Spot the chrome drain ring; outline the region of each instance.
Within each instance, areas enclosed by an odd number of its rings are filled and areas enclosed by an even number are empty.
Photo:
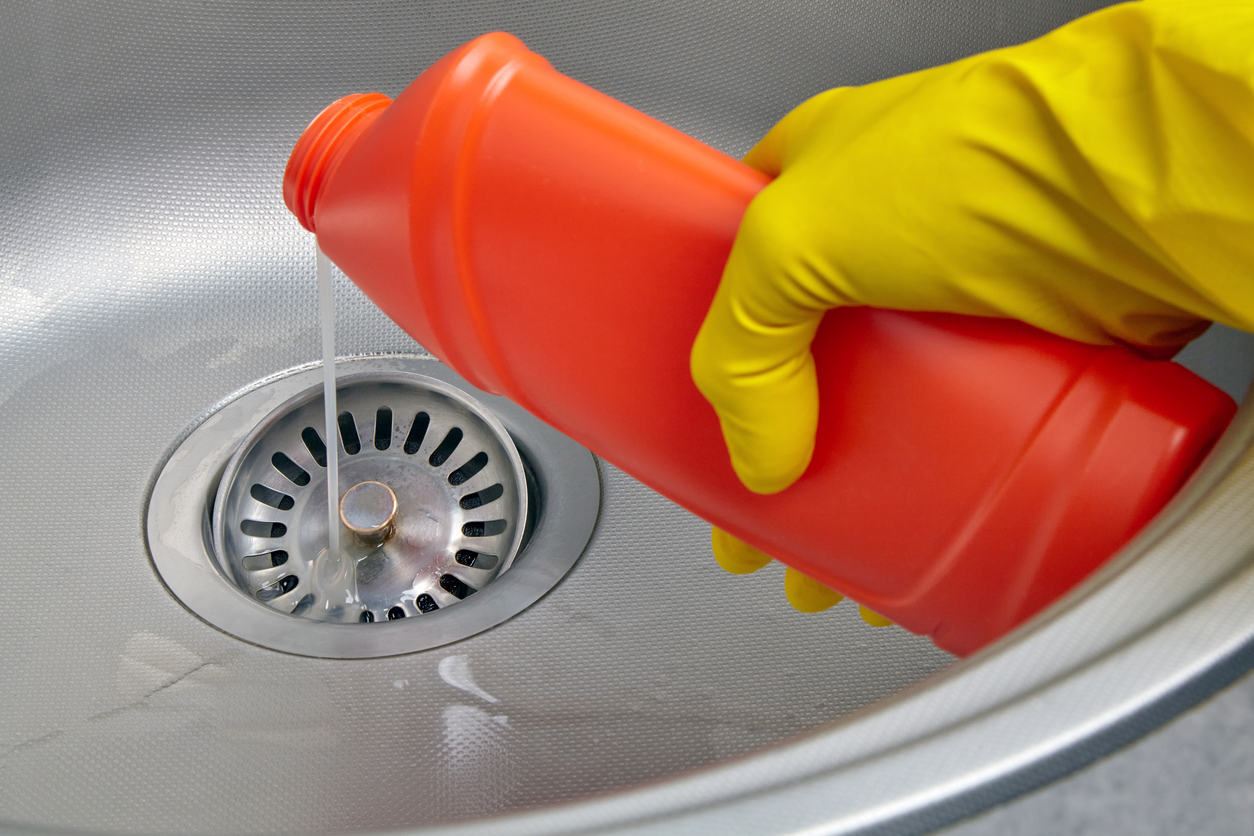
[[[320,414],[320,363],[289,370],[229,397],[176,443],[154,477],[146,508],[145,539],[157,575],[177,600],[209,625],[250,643],[293,654],[329,658],[369,658],[420,651],[464,639],[513,617],[543,597],[573,567],[591,538],[600,508],[600,479],[595,459],[587,450],[508,401],[476,390],[444,365],[427,358],[389,356],[337,361],[341,389],[347,389],[343,411],[352,412],[362,450],[345,460],[385,461],[398,443],[401,456],[414,418],[399,418],[394,404],[392,441],[382,451],[374,447],[380,404],[357,406],[350,389],[360,385],[416,386],[449,398],[444,406],[484,420],[501,443],[501,467],[453,485],[448,477],[481,450],[466,449],[433,466],[429,459],[444,437],[437,429],[402,465],[426,470],[428,479],[443,480],[457,500],[459,526],[490,519],[474,515],[485,507],[513,507],[514,513],[495,516],[513,527],[496,538],[506,545],[478,552],[500,559],[491,570],[459,563],[454,545],[485,538],[450,536],[422,579],[416,569],[407,580],[402,573],[375,589],[365,619],[346,609],[321,620],[291,615],[306,594],[277,587],[278,595],[258,595],[263,587],[296,572],[283,573],[297,558],[276,543],[298,544],[303,559],[312,551],[297,538],[251,537],[238,527],[244,519],[287,527],[287,521],[320,518],[323,538],[326,528],[324,476],[313,462],[303,461],[310,482],[300,486],[273,462],[275,451],[255,443],[279,422],[309,404]],[[438,583],[447,574],[477,591],[459,596]],[[489,473],[497,473],[502,495],[490,501],[482,496]],[[235,538],[224,533],[230,519],[241,537],[223,550],[214,545]],[[419,586],[440,606],[424,613]],[[461,508],[463,498],[479,492],[481,507]],[[282,494],[278,497],[263,491],[251,494],[256,483]],[[255,470],[247,457],[254,451],[262,465]],[[215,517],[222,519],[220,538],[214,538]],[[401,507],[396,525],[414,510]],[[275,567],[275,550],[288,552]],[[398,606],[406,617],[387,617]],[[358,479],[341,480],[345,492]],[[360,475],[379,475],[372,465]],[[299,465],[298,452],[284,454]],[[429,591],[432,580],[441,597]],[[517,504],[506,494],[517,491]]]

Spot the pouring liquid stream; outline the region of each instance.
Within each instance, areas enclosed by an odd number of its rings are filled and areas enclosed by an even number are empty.
[[[340,499],[338,464],[340,444],[337,417],[338,411],[335,372],[335,312],[332,264],[319,247],[317,253],[317,275],[322,341],[324,399],[324,437],[326,441],[326,455],[328,548],[316,557],[311,579],[321,595],[321,604],[329,610],[342,607],[355,613],[354,605],[359,604],[356,574],[356,560],[343,547],[338,505]]]
[[[319,247],[317,253],[317,274],[322,342],[324,399],[324,436],[327,450],[328,546],[328,556],[333,557],[339,554],[338,485],[338,453],[337,396],[335,378],[334,292],[332,264]]]

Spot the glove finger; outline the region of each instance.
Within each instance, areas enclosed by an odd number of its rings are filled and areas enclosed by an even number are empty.
[[[772,558],[759,550],[718,528],[713,526],[711,539],[714,558],[722,568],[731,574],[747,574],[757,571],[771,562]]]
[[[865,607],[860,605],[859,610],[860,615],[865,622],[871,626],[878,627],[892,626],[894,622]]]
[[[719,287],[692,349],[690,368],[695,384],[716,411],[735,472],[748,489],[758,493],[778,493],[803,474],[812,455],[819,408],[815,369],[810,344],[826,309],[848,301],[814,270],[815,264],[807,255],[808,219],[799,201],[790,198],[784,176],[757,195],[745,215]]]
[[[790,604],[800,612],[813,613],[828,609],[843,600],[844,596],[795,569],[788,567],[785,574],[785,594]]]

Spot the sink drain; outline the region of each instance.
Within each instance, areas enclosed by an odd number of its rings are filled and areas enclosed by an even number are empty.
[[[599,482],[592,454],[507,401],[478,392],[440,363],[416,358],[368,358],[338,363],[338,438],[323,438],[320,368],[294,370],[248,390],[212,413],[174,449],[153,483],[147,517],[148,545],[157,572],[175,597],[208,623],[247,641],[287,652],[323,657],[369,657],[416,651],[461,639],[501,622],[537,600],[569,570],[589,540],[599,506]],[[339,455],[342,532],[338,551],[328,551],[327,466],[330,455]]]
[[[425,614],[453,605],[492,582],[512,561],[523,536],[528,494],[521,459],[506,429],[485,408],[450,385],[421,376],[358,374],[338,380],[338,439],[322,438],[322,386],[314,386],[275,412],[244,441],[223,475],[215,502],[213,541],[235,585],[276,610],[316,620],[369,623]],[[328,551],[327,468],[332,454],[339,462],[341,486],[349,486],[337,503],[347,537],[335,532],[340,548]]]

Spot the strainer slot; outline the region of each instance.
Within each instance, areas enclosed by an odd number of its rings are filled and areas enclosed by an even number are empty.
[[[360,438],[356,426],[355,420],[351,412],[345,411],[338,414],[338,422],[341,440],[345,452],[350,455],[355,455],[360,452],[361,448]]]
[[[463,437],[463,431],[457,427],[452,427],[428,459],[429,464],[434,467],[440,467],[447,461],[460,443]]]
[[[475,538],[495,536],[504,532],[508,526],[507,520],[498,519],[496,520],[467,522],[462,527],[462,532],[464,536]]]
[[[281,511],[287,511],[292,509],[294,505],[294,499],[290,496],[261,484],[257,483],[251,486],[250,494],[252,498],[263,504]]]
[[[317,430],[312,427],[306,427],[301,433],[301,437],[304,444],[311,456],[320,467],[327,467],[327,448]]]
[[[312,606],[315,600],[314,593],[306,593],[296,604],[291,611],[291,615],[296,616],[300,616]]]
[[[380,451],[386,450],[390,447],[392,435],[392,410],[385,406],[379,408],[376,413],[374,441],[375,448]]]
[[[359,623],[373,623],[375,620],[373,613],[368,610],[362,612],[359,618]]]
[[[409,455],[415,454],[421,447],[430,422],[429,415],[425,412],[418,412],[415,416],[403,448],[405,453]]]
[[[296,589],[299,584],[299,579],[294,575],[287,575],[263,586],[257,590],[256,596],[260,601],[268,602],[290,593]]]
[[[424,593],[415,598],[415,606],[424,614],[432,612],[439,609],[439,606],[431,595]]]
[[[302,487],[308,485],[310,481],[310,474],[303,469],[282,452],[276,452],[271,459],[271,463],[278,472],[294,484]]]
[[[389,621],[402,619],[406,617],[404,609],[399,606],[392,606],[387,612],[387,617]]]
[[[242,567],[249,572],[257,572],[284,565],[288,559],[288,552],[284,550],[275,550],[267,552],[245,556],[241,561]]]
[[[458,564],[481,571],[490,572],[496,569],[501,560],[498,555],[466,549],[461,549],[455,554],[455,559]]]
[[[505,491],[503,487],[500,483],[496,483],[482,490],[466,495],[459,500],[459,506],[464,510],[472,510],[492,502],[501,497]]]
[[[488,463],[488,455],[484,452],[479,452],[463,465],[452,472],[448,477],[449,483],[454,486],[459,486],[467,481],[482,470]]]
[[[284,536],[287,530],[286,525],[278,522],[268,522],[249,519],[243,519],[240,524],[240,529],[245,535],[262,538],[278,538]]]
[[[454,596],[459,599],[463,599],[477,591],[475,588],[470,586],[460,579],[451,574],[445,574],[440,577],[439,582],[440,587]]]

